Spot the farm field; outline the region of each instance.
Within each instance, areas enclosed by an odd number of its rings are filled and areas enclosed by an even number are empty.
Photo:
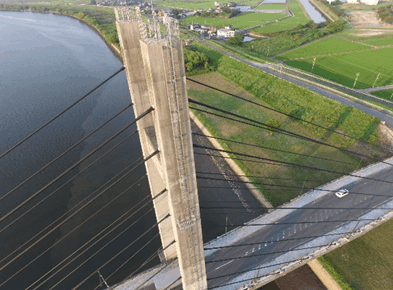
[[[298,1],[296,0],[290,0],[288,6],[289,8],[295,16],[287,18],[283,20],[276,23],[272,23],[262,27],[253,30],[254,32],[262,34],[266,33],[275,32],[286,30],[288,30],[294,28],[299,24],[306,24],[310,19],[307,13],[306,12],[306,17],[304,14],[302,9],[299,5]],[[263,5],[259,6],[260,7]]]
[[[364,43],[369,45],[380,46],[393,45],[393,30],[389,32],[390,31],[382,31],[379,33],[388,32],[380,35],[369,36],[365,37],[366,36],[355,36],[364,33],[364,31],[360,30],[352,30],[352,29],[348,31],[345,31],[345,35],[343,32],[342,36],[350,40],[352,40]]]
[[[351,242],[319,258],[318,259],[344,290],[349,289],[361,290],[384,289],[393,289],[393,245],[391,241],[393,240],[393,220],[389,220],[371,231]]]
[[[262,4],[260,5],[256,8],[254,9],[259,10],[286,10],[286,5],[284,4]]]
[[[362,51],[349,54],[317,58],[313,73],[347,86],[352,88],[357,73],[360,73],[355,87],[361,89],[371,87],[380,72],[380,75],[378,80],[374,86],[381,86],[393,84],[393,48],[384,48],[370,51]],[[313,59],[306,59],[304,60],[292,60],[286,61],[287,64],[307,71],[311,71]]]
[[[275,59],[283,60],[287,60],[296,58],[307,57],[312,57],[321,55],[325,55],[333,53],[337,53],[355,51],[359,51],[369,49],[371,47],[363,45],[340,39],[333,36],[328,37],[312,43],[311,44],[307,44],[289,52],[279,56]]]
[[[183,1],[173,0],[175,1],[169,0],[157,0],[155,3],[160,7],[170,7],[188,9],[194,10],[199,9],[204,9],[215,8],[214,4],[215,0],[191,0]],[[257,0],[240,0],[239,2],[235,2],[239,5],[255,6],[256,5],[261,1]],[[218,2],[222,3],[225,3],[232,2],[231,0],[223,0]]]
[[[393,101],[393,89],[387,89],[389,90],[384,90],[371,92],[371,94],[372,94],[378,97],[388,100]]]
[[[187,17],[181,20],[181,23],[192,23],[205,24],[214,26],[219,27],[223,27],[228,24],[232,24],[234,29],[242,29],[250,27],[255,26],[264,22],[279,18],[286,16],[286,13],[246,13],[229,19],[223,18],[199,17],[193,16]]]

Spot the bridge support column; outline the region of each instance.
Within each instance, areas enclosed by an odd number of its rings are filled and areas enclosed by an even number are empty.
[[[163,223],[159,228],[163,248],[175,239],[176,243],[164,251],[166,260],[178,258],[183,288],[199,290],[207,289],[207,284],[202,235],[191,132],[183,55],[177,24],[176,20],[171,20],[163,25],[155,20],[142,20],[138,10],[117,10],[117,27],[126,68],[128,81],[136,115],[152,105],[155,109],[149,119],[144,118],[137,123],[144,157],[148,155],[153,151],[158,148],[161,152],[146,165],[151,191],[153,197],[166,188],[168,192],[154,201],[157,221],[169,212],[171,216],[167,223]]]

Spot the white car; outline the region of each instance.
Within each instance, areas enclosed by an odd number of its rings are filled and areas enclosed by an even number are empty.
[[[342,189],[338,191],[334,194],[339,198],[342,198],[349,194],[349,190],[345,189]]]

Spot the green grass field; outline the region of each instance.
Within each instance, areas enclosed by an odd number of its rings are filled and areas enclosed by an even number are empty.
[[[364,89],[372,86],[379,72],[380,76],[375,86],[381,86],[393,84],[393,48],[386,48],[369,51],[357,52],[350,54],[317,58],[313,73],[347,86],[352,87],[356,77],[356,73],[360,73],[356,86],[356,88]],[[313,59],[311,58],[304,60],[291,60],[286,62],[287,64],[307,71],[311,71]]]
[[[387,89],[389,90],[384,90],[372,92],[370,93],[378,97],[388,100],[393,101],[393,89]]]
[[[288,5],[290,10],[294,13],[295,16],[283,20],[276,23],[269,24],[265,26],[253,30],[254,32],[262,34],[271,32],[275,32],[292,29],[293,28],[300,24],[304,25],[305,24],[310,20],[309,15],[305,16],[302,9],[299,5],[298,1],[296,0],[290,0]]]
[[[366,5],[361,3],[351,4],[344,4],[339,7],[344,10],[372,10],[377,9],[380,7],[385,6],[390,4],[390,0],[389,2],[380,2],[379,4],[375,5]]]
[[[191,23],[206,24],[218,27],[223,27],[228,24],[232,24],[234,29],[242,29],[260,24],[264,22],[286,16],[286,13],[246,13],[229,19],[221,18],[199,17],[193,16],[187,17],[181,20],[182,23]]]
[[[390,220],[355,240],[319,258],[318,259],[344,290],[348,289],[363,290],[372,290],[376,289],[381,290],[388,290],[393,289],[393,220]]]
[[[277,110],[315,122],[320,125],[333,128],[371,142],[378,142],[376,127],[379,121],[359,110],[345,106],[306,89],[285,81],[252,67],[232,59],[199,43],[194,43],[194,48],[204,53],[214,60],[214,64],[217,68],[217,72],[191,77],[200,81],[264,104]],[[277,133],[273,133],[264,130],[206,114],[196,112],[197,115],[213,135],[282,150],[289,150],[303,154],[338,160],[344,160],[353,164],[337,164],[324,160],[304,157],[226,142],[221,142],[222,146],[227,149],[268,158],[272,158],[300,164],[308,164],[312,166],[324,168],[336,168],[348,172],[356,168],[358,159],[336,149],[318,145]],[[267,122],[273,119],[281,123],[281,128],[290,131],[295,131],[300,134],[354,150],[364,150],[352,140],[311,125],[305,124],[279,114],[197,85],[189,81],[189,97],[263,122]],[[250,162],[237,161],[239,165],[248,175],[273,177],[284,176],[298,180],[289,181],[284,184],[298,188],[292,191],[256,184],[274,206],[279,205],[297,196],[306,190],[301,190],[304,179],[317,180],[320,185],[338,177],[337,175],[313,171],[300,171],[296,168]],[[304,187],[311,187],[317,185],[306,182]],[[269,180],[269,183],[280,185],[279,181]],[[251,179],[258,183],[262,181],[257,179]]]
[[[169,0],[159,0],[155,2],[158,6],[169,7],[188,9],[194,10],[199,9],[204,9],[215,8],[214,4],[215,0],[189,0],[182,2],[184,1],[173,0],[175,1]],[[255,6],[261,1],[257,0],[241,0],[235,2],[239,5]],[[223,3],[233,2],[234,1],[228,0],[223,0],[218,2]]]
[[[259,5],[256,9],[257,10],[286,10],[286,5],[284,4],[263,4]]]
[[[371,47],[336,38],[331,36],[309,44],[300,47],[285,54],[276,57],[276,59],[282,60],[286,60],[303,57],[312,57],[321,55],[325,55],[333,53],[337,53],[355,51],[359,51],[367,49]]]
[[[380,46],[393,45],[393,31],[386,33],[386,34],[371,36],[364,37],[360,36],[356,36],[356,34],[358,34],[362,33],[362,31],[349,29],[351,30],[347,30],[339,34],[346,38],[350,40],[358,41],[363,43],[376,46]]]

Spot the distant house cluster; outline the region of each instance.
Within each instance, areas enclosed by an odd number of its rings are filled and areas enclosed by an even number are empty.
[[[91,0],[90,4],[92,5],[103,6],[124,6],[137,5],[141,3],[143,1],[139,0]]]
[[[379,2],[379,0],[347,0],[346,3],[353,4],[359,4],[361,3],[367,5],[377,5]],[[329,3],[330,5],[333,2],[335,2],[335,0],[327,0]]]
[[[197,32],[201,34],[206,34],[210,37],[215,37],[223,39],[234,37],[236,32],[233,28],[232,25],[227,25],[223,28],[218,28],[214,26],[196,24],[192,24],[188,26],[189,30]]]

